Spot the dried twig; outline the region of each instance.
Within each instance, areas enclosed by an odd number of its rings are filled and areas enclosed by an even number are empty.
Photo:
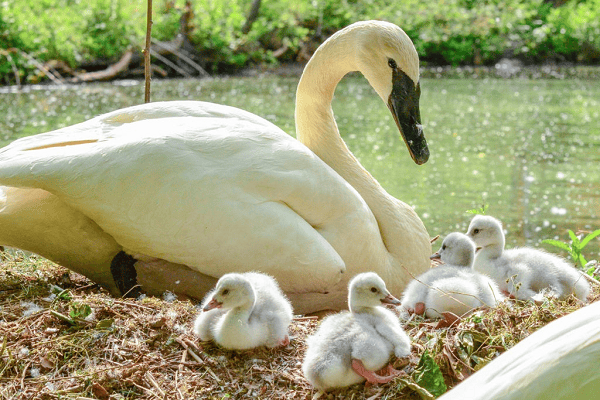
[[[145,82],[145,103],[150,102],[150,97],[151,89],[150,91],[151,75],[151,62],[150,55],[151,40],[152,16],[152,0],[147,0],[147,21],[146,40],[144,52],[144,60]]]
[[[201,66],[195,62],[189,57],[184,54],[176,47],[163,42],[157,41],[153,39],[152,42],[157,48],[162,49],[176,56],[180,59],[188,64],[196,70],[202,77],[207,77],[211,75]],[[153,55],[157,56],[156,55],[153,51]],[[159,51],[155,53],[160,54]]]
[[[25,57],[31,62],[34,64],[37,69],[50,79],[54,83],[59,85],[63,85],[65,83],[60,78],[56,76],[44,65],[33,57],[27,53],[19,49],[19,53]]]
[[[110,395],[127,392],[139,400],[204,398],[208,397],[258,398],[283,400],[312,397],[315,392],[303,375],[301,365],[306,349],[306,337],[313,333],[319,323],[316,317],[295,317],[290,328],[290,335],[295,338],[288,347],[281,349],[261,348],[249,351],[228,351],[210,342],[199,343],[190,331],[197,310],[192,302],[178,300],[168,303],[152,296],[141,300],[115,299],[97,285],[77,290],[77,295],[49,303],[41,300],[49,295],[48,284],[56,282],[66,270],[40,258],[32,270],[30,259],[8,259],[0,262],[0,318],[0,398],[55,398],[57,394],[73,398],[90,398],[90,382],[98,382]],[[479,310],[455,322],[451,327],[436,329],[436,322],[414,314],[403,326],[414,342],[409,368],[413,368],[426,347],[439,366],[448,383],[455,385],[481,366],[547,323],[582,306],[574,297],[564,301],[550,299],[542,307],[531,303],[511,302],[511,307],[503,305],[493,310]],[[414,398],[415,392],[409,387],[405,387],[396,382],[372,388],[359,385],[325,394],[326,398],[365,400],[371,398]],[[67,316],[73,301],[88,305],[94,310],[88,322],[72,326],[63,319],[58,319],[51,311]],[[71,292],[91,283],[84,278],[71,273],[72,283],[63,287]],[[42,309],[28,315],[26,303],[41,305]],[[591,302],[600,298],[598,289],[594,286]],[[107,326],[97,322],[111,320]]]

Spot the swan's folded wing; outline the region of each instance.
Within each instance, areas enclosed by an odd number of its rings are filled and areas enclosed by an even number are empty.
[[[339,209],[337,216],[358,205],[359,213],[372,218],[360,196],[331,169],[301,144],[259,117],[247,118],[245,113],[236,117],[216,118],[170,117],[132,122],[118,126],[100,140],[65,146],[37,146],[30,150],[14,150],[0,153],[0,184],[40,188],[50,191],[93,220],[129,252],[183,264],[212,276],[218,276],[231,271],[261,270],[274,276],[286,292],[327,290],[340,279],[345,266],[339,254],[317,229],[332,216],[328,210]]]

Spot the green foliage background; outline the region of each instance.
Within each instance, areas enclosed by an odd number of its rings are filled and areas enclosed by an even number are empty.
[[[447,65],[492,64],[502,57],[517,57],[531,62],[556,61],[589,62],[600,60],[600,0],[570,0],[558,8],[542,0],[297,0],[262,1],[259,17],[247,34],[240,33],[253,0],[191,0],[192,15],[189,38],[199,60],[209,60],[208,68],[216,72],[228,71],[254,63],[276,63],[272,52],[285,46],[288,50],[277,60],[284,61],[296,59],[302,44],[313,40],[318,43],[333,32],[354,21],[369,19],[381,19],[396,23],[404,29],[414,41],[424,64]],[[7,84],[14,83],[16,72],[22,80],[36,81],[41,78],[31,58],[40,61],[61,60],[73,68],[95,59],[116,59],[129,48],[141,49],[144,42],[146,0],[3,0],[0,4],[0,82]],[[185,0],[154,0],[154,16],[153,37],[160,40],[172,40],[179,31],[179,21],[185,6]]]

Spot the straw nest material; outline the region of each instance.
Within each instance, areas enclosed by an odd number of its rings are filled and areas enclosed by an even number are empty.
[[[200,343],[191,332],[192,323],[199,310],[196,303],[167,293],[161,298],[117,299],[85,278],[39,257],[17,252],[11,255],[5,253],[0,266],[0,399],[222,399],[226,398],[295,399],[321,398],[326,399],[433,398],[425,386],[436,377],[425,377],[427,373],[439,375],[442,384],[450,388],[545,324],[583,306],[574,298],[560,301],[552,299],[540,305],[513,302],[493,310],[480,310],[456,320],[449,318],[440,322],[414,317],[404,326],[414,342],[412,356],[407,360],[395,360],[395,367],[403,367],[407,375],[384,385],[369,387],[361,384],[328,393],[317,393],[304,378],[301,369],[306,337],[314,332],[319,322],[316,317],[296,316],[290,329],[292,341],[286,348],[234,352],[224,350],[211,343]],[[425,352],[440,368],[436,371],[426,371],[417,365]],[[593,301],[600,298],[598,286],[594,285]]]

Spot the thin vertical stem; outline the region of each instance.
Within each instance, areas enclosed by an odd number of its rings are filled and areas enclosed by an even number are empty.
[[[151,72],[151,61],[150,54],[151,38],[152,16],[152,0],[147,0],[147,23],[146,40],[144,52],[145,86],[145,103],[150,102],[150,94]]]

